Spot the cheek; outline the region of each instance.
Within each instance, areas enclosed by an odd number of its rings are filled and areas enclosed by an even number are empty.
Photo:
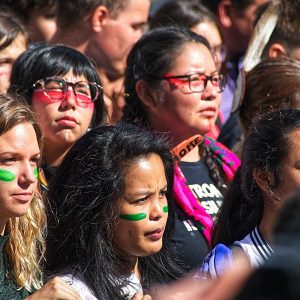
[[[39,104],[43,104],[45,105],[50,104],[56,102],[61,100],[54,100],[61,97],[61,93],[55,92],[56,91],[48,92],[48,95],[47,95],[41,90],[35,90],[32,97],[32,102],[34,106],[34,103]]]

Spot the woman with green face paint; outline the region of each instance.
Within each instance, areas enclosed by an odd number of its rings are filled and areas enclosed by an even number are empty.
[[[48,258],[48,273],[58,274],[67,281],[78,291],[83,299],[147,299],[151,288],[156,284],[168,282],[182,276],[170,243],[170,239],[174,224],[174,210],[171,196],[173,181],[173,163],[169,148],[163,139],[129,125],[121,124],[115,127],[109,126],[94,128],[80,139],[68,153],[59,168],[57,179],[49,186],[49,199],[58,209],[54,212],[60,222],[52,221],[49,225]]]
[[[42,288],[43,275],[40,263],[41,259],[40,255],[44,253],[44,238],[45,218],[43,202],[38,192],[38,166],[40,159],[41,132],[30,109],[15,98],[7,95],[0,95],[0,299],[15,299],[42,300],[57,298],[75,300],[79,295],[59,278],[54,279]]]

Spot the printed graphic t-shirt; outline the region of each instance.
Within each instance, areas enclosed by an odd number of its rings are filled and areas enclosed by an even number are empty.
[[[186,162],[180,161],[179,166],[183,173],[191,190],[196,198],[200,203],[209,215],[210,215],[214,220],[216,216],[223,201],[223,197],[221,193],[215,185],[213,181],[210,176],[209,171],[205,163],[201,160],[197,162]]]

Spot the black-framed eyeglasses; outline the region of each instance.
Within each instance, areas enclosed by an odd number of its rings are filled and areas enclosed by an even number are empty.
[[[75,83],[69,82],[61,78],[51,77],[39,80],[32,86],[36,89],[41,88],[46,95],[54,102],[58,101],[62,101],[66,96],[69,86],[71,86],[75,94],[78,105],[80,105],[80,103],[89,104],[97,100],[99,95],[103,92],[103,87],[96,83],[95,82],[79,81]]]
[[[204,91],[207,85],[207,82],[210,81],[215,88],[216,86],[216,90],[217,92],[221,92],[224,90],[226,82],[225,77],[224,75],[217,73],[210,76],[206,75],[202,73],[195,73],[187,75],[172,75],[171,73],[167,73],[160,79],[164,80],[168,80],[171,83],[175,85],[188,85],[190,90],[190,91],[194,92],[199,93]]]

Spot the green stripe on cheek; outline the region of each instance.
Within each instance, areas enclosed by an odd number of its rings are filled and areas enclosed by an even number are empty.
[[[37,180],[38,178],[38,168],[35,168],[34,171],[34,175]]]
[[[169,209],[168,210],[168,206],[164,206],[163,209],[164,212],[167,213],[168,213]]]
[[[5,181],[7,182],[12,181],[16,179],[16,175],[13,173],[7,170],[0,169],[0,179],[1,181]]]
[[[146,218],[146,213],[139,213],[137,214],[131,214],[119,215],[120,218],[128,221],[138,221],[142,220]]]

